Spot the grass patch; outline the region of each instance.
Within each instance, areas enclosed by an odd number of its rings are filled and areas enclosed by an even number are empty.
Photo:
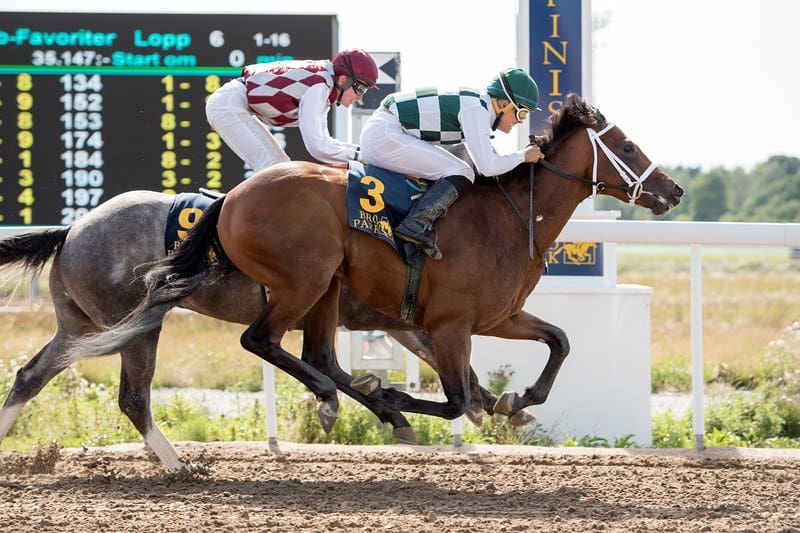
[[[750,388],[736,390],[715,398],[706,408],[704,415],[705,425],[705,445],[712,446],[776,447],[800,447],[800,323],[795,323],[782,331],[778,338],[771,342],[753,366],[754,371],[746,381]],[[676,418],[670,411],[653,418],[653,446],[658,447],[689,447],[693,444],[691,412]]]
[[[703,310],[704,362],[711,367],[718,366],[737,375],[747,375],[755,372],[758,358],[768,344],[779,336],[782,330],[800,319],[800,300],[796,296],[800,288],[800,260],[791,259],[786,248],[728,248],[705,246],[703,250]],[[682,357],[689,361],[691,357],[690,302],[690,252],[688,246],[656,246],[617,245],[618,283],[637,284],[653,287],[651,303],[651,353],[654,368],[661,359],[676,360]]]

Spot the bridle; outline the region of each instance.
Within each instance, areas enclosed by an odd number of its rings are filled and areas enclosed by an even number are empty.
[[[643,184],[656,168],[656,164],[652,162],[642,174],[638,175],[629,168],[601,139],[602,135],[614,128],[615,124],[609,124],[599,131],[587,127],[586,129],[593,151],[592,179],[572,175],[543,159],[539,163],[544,167],[563,177],[592,185],[592,193],[591,198],[595,198],[600,193],[607,189],[613,189],[625,191],[629,198],[629,204],[634,204],[639,198],[643,191]],[[627,186],[608,184],[598,180],[598,146],[606,156],[621,178],[626,182]]]
[[[628,195],[630,204],[634,204],[642,194],[644,181],[650,176],[657,166],[652,162],[642,174],[638,175],[629,168],[601,139],[603,135],[615,127],[613,123],[598,131],[588,127],[586,129],[593,151],[592,179],[573,175],[543,159],[536,163],[564,178],[593,185],[591,198],[595,198],[597,194],[607,189],[623,190]],[[496,179],[499,188],[511,205],[515,212],[529,232],[529,253],[532,260],[534,259],[534,248],[544,262],[546,272],[548,267],[546,259],[535,241],[533,234],[533,196],[534,172],[535,164],[530,164],[530,193],[529,220],[526,222],[524,217],[511,197],[504,187],[500,179]],[[620,177],[626,182],[627,186],[608,184],[598,180],[598,147],[606,156],[617,171]]]

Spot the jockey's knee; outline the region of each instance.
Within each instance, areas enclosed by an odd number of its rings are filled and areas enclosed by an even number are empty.
[[[475,180],[475,172],[472,167],[465,163],[465,164],[458,169],[448,174],[458,176],[462,176],[468,180],[473,184]]]

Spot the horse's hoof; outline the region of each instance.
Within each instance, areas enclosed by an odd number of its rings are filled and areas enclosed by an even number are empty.
[[[184,465],[183,469],[181,469],[181,473],[192,475],[206,476],[210,476],[214,470],[211,466],[202,464],[194,463],[189,463]]]
[[[495,403],[493,410],[496,414],[502,414],[510,416],[514,413],[514,405],[519,399],[519,395],[514,391],[507,391],[502,393]]]
[[[380,386],[382,380],[373,374],[367,373],[353,380],[350,385],[354,389],[363,394],[368,396],[378,389]]]
[[[318,418],[322,427],[326,434],[330,433],[338,417],[338,408],[334,405],[328,402],[321,402],[317,412]]]
[[[476,410],[470,409],[465,412],[465,414],[470,421],[470,422],[477,427],[481,426],[483,422],[483,410]]]
[[[509,422],[512,426],[517,427],[521,427],[533,422],[536,420],[536,416],[529,412],[524,409],[520,409],[517,413],[509,417]]]
[[[393,428],[393,437],[397,440],[405,443],[414,445],[418,444],[417,439],[413,430],[410,426],[404,426],[402,427],[397,427]]]

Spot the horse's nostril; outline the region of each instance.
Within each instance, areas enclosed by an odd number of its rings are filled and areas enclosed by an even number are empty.
[[[684,192],[684,191],[680,186],[676,185],[673,191],[673,195],[675,198],[679,198],[683,196]]]

